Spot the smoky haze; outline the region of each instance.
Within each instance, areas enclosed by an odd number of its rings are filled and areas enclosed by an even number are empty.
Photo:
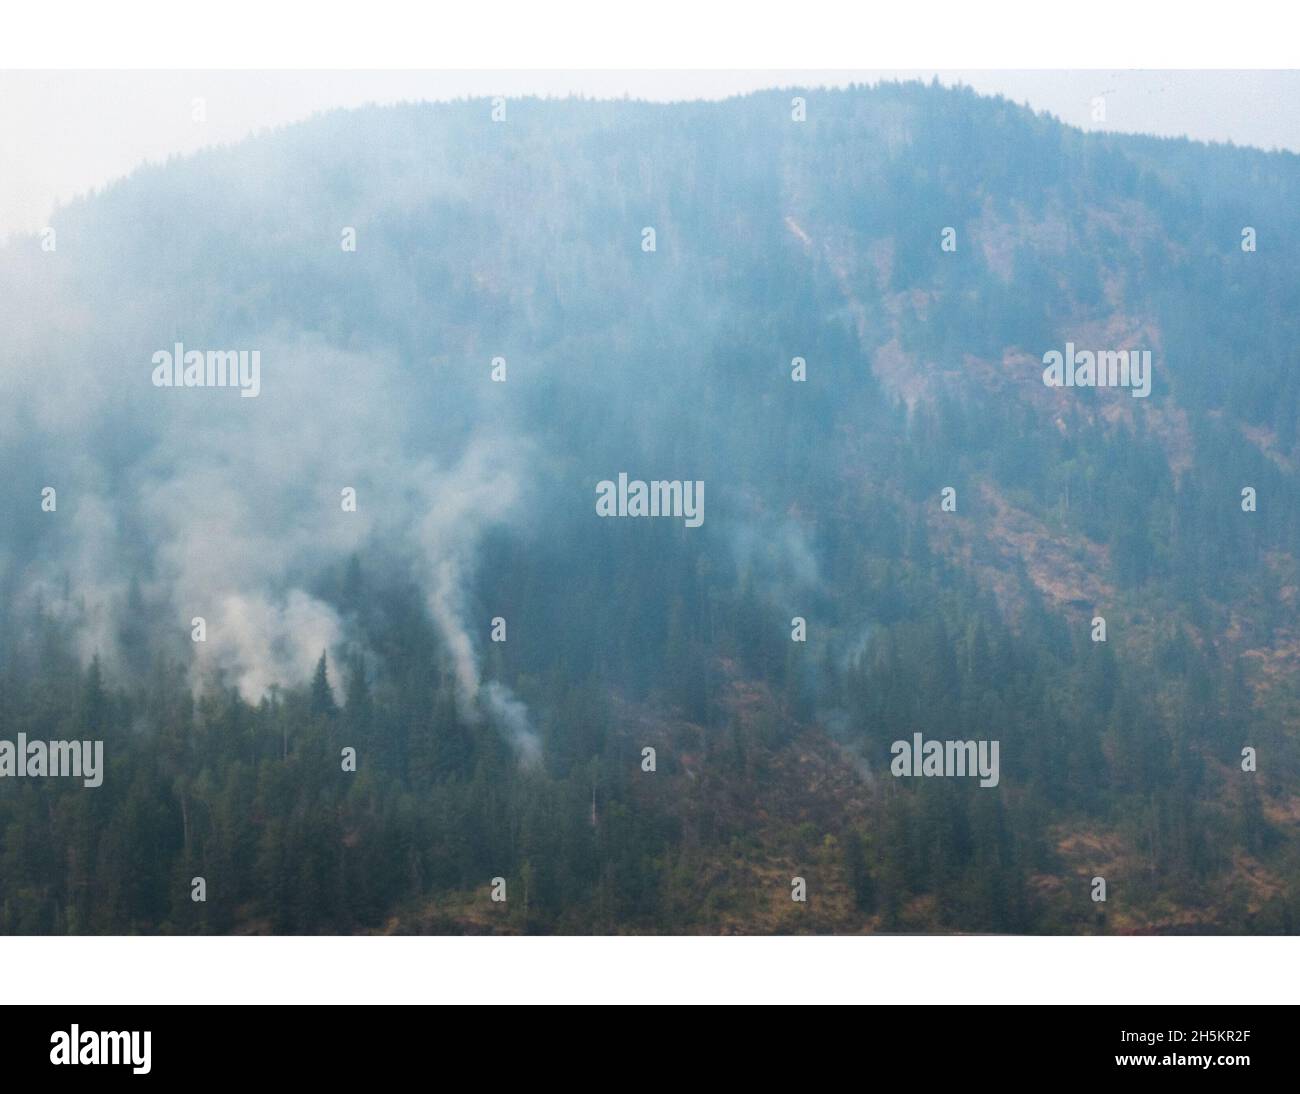
[[[899,224],[930,227],[905,215],[911,191],[895,160],[923,141],[961,177],[992,178],[1014,196],[1072,185],[1056,160],[1060,141],[1111,152],[1123,138],[1084,134],[970,91],[909,84],[813,93],[807,125],[790,124],[790,91],[687,104],[518,99],[498,124],[488,100],[337,111],[300,125],[141,170],[58,212],[50,236],[18,236],[0,254],[0,320],[7,335],[1,422],[14,522],[0,558],[6,609],[15,621],[34,604],[69,623],[82,653],[122,677],[161,651],[184,662],[195,691],[222,680],[255,703],[272,688],[302,683],[321,654],[364,643],[321,585],[323,575],[354,554],[385,576],[416,584],[466,719],[489,718],[530,758],[539,748],[529,711],[505,680],[484,678],[489,588],[504,596],[502,571],[483,572],[483,542],[502,531],[562,551],[545,626],[593,582],[617,589],[607,557],[583,558],[595,534],[608,552],[629,531],[591,528],[593,484],[619,475],[709,482],[710,518],[702,530],[656,529],[673,551],[705,550],[700,573],[731,574],[748,595],[787,618],[812,602],[830,613],[844,649],[825,660],[846,670],[866,653],[872,612],[831,598],[818,530],[799,476],[830,485],[840,473],[829,455],[804,450],[841,418],[863,431],[901,428],[889,405],[916,407],[917,382],[877,391],[897,343],[870,352],[872,336],[892,321],[870,285],[916,276],[905,240],[866,242]],[[258,351],[261,390],[154,386],[154,355],[177,344],[203,351]],[[793,421],[776,414],[771,395],[738,395],[737,381],[755,367],[781,382],[796,350],[838,375],[838,388],[816,387]],[[970,120],[1047,135],[993,149],[972,142]],[[963,194],[934,218],[989,219],[996,192]],[[980,290],[991,307],[1021,308],[1018,290],[994,276]],[[1041,320],[1016,322],[1019,345],[1056,344]],[[804,345],[783,340],[791,316],[817,316]],[[125,650],[123,620],[134,612],[149,640]],[[851,158],[832,139],[837,125],[859,127]],[[983,254],[1001,272],[1003,244],[991,229]],[[799,672],[813,693],[826,681],[816,661]],[[43,488],[56,488],[57,513],[39,510]],[[188,640],[194,617],[207,621],[207,642]],[[1238,152],[1274,167],[1292,157]],[[491,380],[494,358],[506,361],[506,383]],[[662,594],[665,616],[686,589]],[[644,250],[644,227],[655,227],[657,248]],[[929,130],[931,106],[952,115]],[[1161,144],[1124,145],[1156,157]]]
[[[491,98],[346,109],[136,170],[0,247],[0,702],[0,929],[21,933],[1248,933],[1295,933],[1300,897],[1297,850],[1300,544],[1300,283],[1294,270],[1300,162],[1295,153],[1095,130],[962,87],[915,81],[832,88],[790,85],[705,101]],[[102,786],[9,776],[18,734],[105,742]],[[1121,354],[1147,361],[1141,398],[1096,379]],[[1062,353],[1074,383],[1052,382]]]
[[[815,72],[676,71],[584,72],[13,72],[0,73],[0,156],[8,168],[0,178],[0,241],[10,233],[36,231],[45,226],[56,207],[113,182],[146,163],[158,163],[208,147],[233,144],[251,135],[298,122],[324,111],[381,103],[452,100],[467,97],[583,96],[612,99],[626,96],[653,101],[717,100],[773,86],[836,87],[902,79],[937,80],[945,86],[964,84],[986,95],[1000,95],[1089,130],[1147,134],[1300,151],[1300,129],[1287,105],[1300,95],[1300,75],[1284,71],[1153,71],[1100,69],[1069,71],[974,70]],[[1100,97],[1106,104],[1099,117],[1095,104]]]

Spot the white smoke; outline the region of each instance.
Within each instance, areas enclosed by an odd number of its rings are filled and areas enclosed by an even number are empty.
[[[322,651],[335,648],[343,638],[341,623],[330,607],[299,589],[292,589],[281,604],[273,604],[260,594],[230,594],[215,607],[218,624],[209,643],[199,646],[199,678],[210,678],[209,670],[218,669],[232,676],[242,695],[257,700],[277,684],[297,683],[309,678]]]
[[[509,688],[498,682],[482,684],[479,658],[466,621],[468,614],[467,594],[472,581],[481,535],[490,526],[502,522],[514,512],[520,494],[516,468],[523,465],[525,455],[517,443],[499,439],[474,441],[457,464],[441,474],[428,471],[422,480],[427,484],[427,512],[418,529],[419,546],[430,577],[426,595],[428,609],[450,658],[460,714],[471,722],[484,717],[516,747],[522,762],[533,763],[540,755],[540,741],[531,726],[525,705],[514,697]]]
[[[526,759],[537,751],[526,708],[502,685],[484,687],[476,637],[481,631],[471,593],[483,534],[516,515],[527,453],[520,442],[489,442],[493,428],[510,437],[496,385],[473,384],[454,365],[480,357],[474,334],[452,328],[422,357],[403,342],[404,323],[425,304],[403,250],[387,256],[377,233],[354,255],[306,243],[343,215],[326,190],[304,196],[281,146],[250,142],[237,153],[183,161],[154,173],[73,207],[59,218],[59,252],[45,255],[30,237],[0,248],[0,384],[0,458],[40,449],[33,475],[58,490],[58,512],[38,516],[38,499],[24,482],[18,498],[32,507],[26,536],[0,543],[0,579],[75,624],[84,658],[99,654],[109,672],[128,667],[119,639],[133,579],[148,617],[173,621],[148,632],[155,650],[190,665],[195,690],[219,676],[255,703],[273,686],[305,683],[321,652],[355,640],[343,618],[313,590],[322,573],[369,546],[382,545],[386,559],[408,557],[448,657],[460,711],[498,727]],[[247,399],[234,389],[154,387],[152,354],[179,341],[189,349],[260,352],[260,394]],[[230,238],[202,235],[174,249],[138,232],[141,213],[159,193],[174,224],[210,217]],[[367,202],[386,209],[396,186],[409,188],[411,209],[427,200],[427,186],[457,188],[459,175],[448,162],[424,178],[366,176]],[[254,258],[267,246],[300,247],[317,280],[276,282]],[[318,311],[317,296],[337,276],[366,287],[363,321],[350,311],[348,292]],[[195,617],[206,622],[206,642],[190,641]],[[447,361],[445,374],[431,382],[429,357]],[[356,490],[356,511],[339,506],[343,488]]]
[[[516,749],[521,763],[529,767],[539,762],[541,757],[541,740],[531,726],[526,706],[514,697],[509,688],[493,680],[481,689],[480,698],[488,710],[489,720],[499,731],[504,731],[508,739]]]
[[[734,525],[729,536],[735,562],[742,581],[747,581],[761,597],[783,607],[795,608],[802,602],[804,594],[820,589],[821,581],[817,559],[804,528],[793,517],[754,517],[747,522]]]
[[[519,476],[526,451],[517,441],[471,440],[457,458],[411,457],[407,415],[402,362],[388,355],[348,353],[312,338],[291,336],[262,339],[263,385],[258,399],[242,399],[231,390],[162,390],[148,386],[149,360],[143,356],[134,366],[145,382],[135,401],[124,408],[105,396],[100,411],[137,439],[140,450],[130,464],[111,475],[80,455],[71,433],[83,427],[85,405],[64,423],[48,412],[59,511],[48,516],[49,551],[28,573],[27,588],[75,626],[84,660],[98,653],[108,669],[120,668],[118,629],[131,572],[143,572],[143,600],[173,618],[179,655],[192,655],[191,685],[197,692],[219,677],[256,703],[275,685],[292,686],[307,680],[322,650],[333,651],[347,638],[345,622],[308,587],[321,570],[378,539],[415,555],[415,572],[453,673],[458,708],[468,721],[485,719],[510,740],[526,763],[540,751],[524,705],[501,683],[484,689],[468,604],[482,535],[491,527],[511,518],[521,496]],[[192,619],[205,620],[206,642],[191,642]],[[356,489],[356,512],[341,507],[341,490]],[[61,603],[65,583],[73,601]]]

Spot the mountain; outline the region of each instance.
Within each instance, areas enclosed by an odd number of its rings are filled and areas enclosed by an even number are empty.
[[[0,249],[0,459],[0,740],[103,739],[104,780],[0,778],[0,928],[8,932],[1292,932],[1300,930],[1299,340],[1300,288],[1294,275],[1300,160],[1288,153],[1079,131],[998,98],[912,83],[765,92],[719,102],[536,100],[405,105],[340,112],[140,171],[57,212],[50,232]],[[996,780],[895,774],[919,734],[924,742],[997,742]],[[627,517],[640,481],[675,516]]]

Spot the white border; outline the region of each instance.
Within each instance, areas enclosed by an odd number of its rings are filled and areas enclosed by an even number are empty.
[[[1081,938],[935,937],[663,938],[346,938],[11,938],[0,940],[0,1003],[74,1005],[242,1003],[307,1004],[446,1003],[450,1004],[559,1003],[612,1004],[664,1003],[771,1004],[862,1003],[885,1004],[1279,1004],[1300,1002],[1300,938]]]
[[[238,0],[197,7],[169,0],[29,3],[6,8],[0,68],[237,68],[652,69],[1289,68],[1297,65],[1297,14],[1275,0],[1135,4],[1130,0],[1052,6],[1040,0],[911,0],[905,5],[823,0],[658,1],[636,9],[614,0],[505,0],[451,7],[385,0],[278,3]],[[1205,1003],[1294,1003],[1300,995],[1300,939],[779,938],[775,939],[180,939],[0,938],[0,1002],[28,1004],[209,1002],[230,1003],[552,1002]]]
[[[216,5],[192,5],[169,0],[53,0],[7,5],[0,43],[0,68],[246,68],[525,69],[638,68],[890,69],[981,68],[1296,68],[1300,13],[1280,0],[1092,0],[1067,6],[1035,0],[909,0],[904,4],[866,0],[661,0],[638,5],[622,0],[490,0],[479,4],[420,3],[416,0],[226,0]]]

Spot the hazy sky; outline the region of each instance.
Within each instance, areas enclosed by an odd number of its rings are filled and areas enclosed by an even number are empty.
[[[905,71],[815,72],[675,71],[607,72],[586,70],[574,72],[232,71],[0,72],[0,237],[43,228],[56,205],[124,175],[142,163],[240,139],[257,130],[289,123],[323,110],[372,102],[498,95],[547,95],[630,96],[651,99],[718,98],[764,87],[787,85],[838,85],[889,78],[938,78],[945,83],[963,82],[986,94],[999,93],[1080,127],[1181,136],[1300,151],[1300,71]],[[1095,96],[1106,97],[1106,122],[1093,122],[1091,104]],[[204,99],[206,120],[194,121],[194,99]]]

